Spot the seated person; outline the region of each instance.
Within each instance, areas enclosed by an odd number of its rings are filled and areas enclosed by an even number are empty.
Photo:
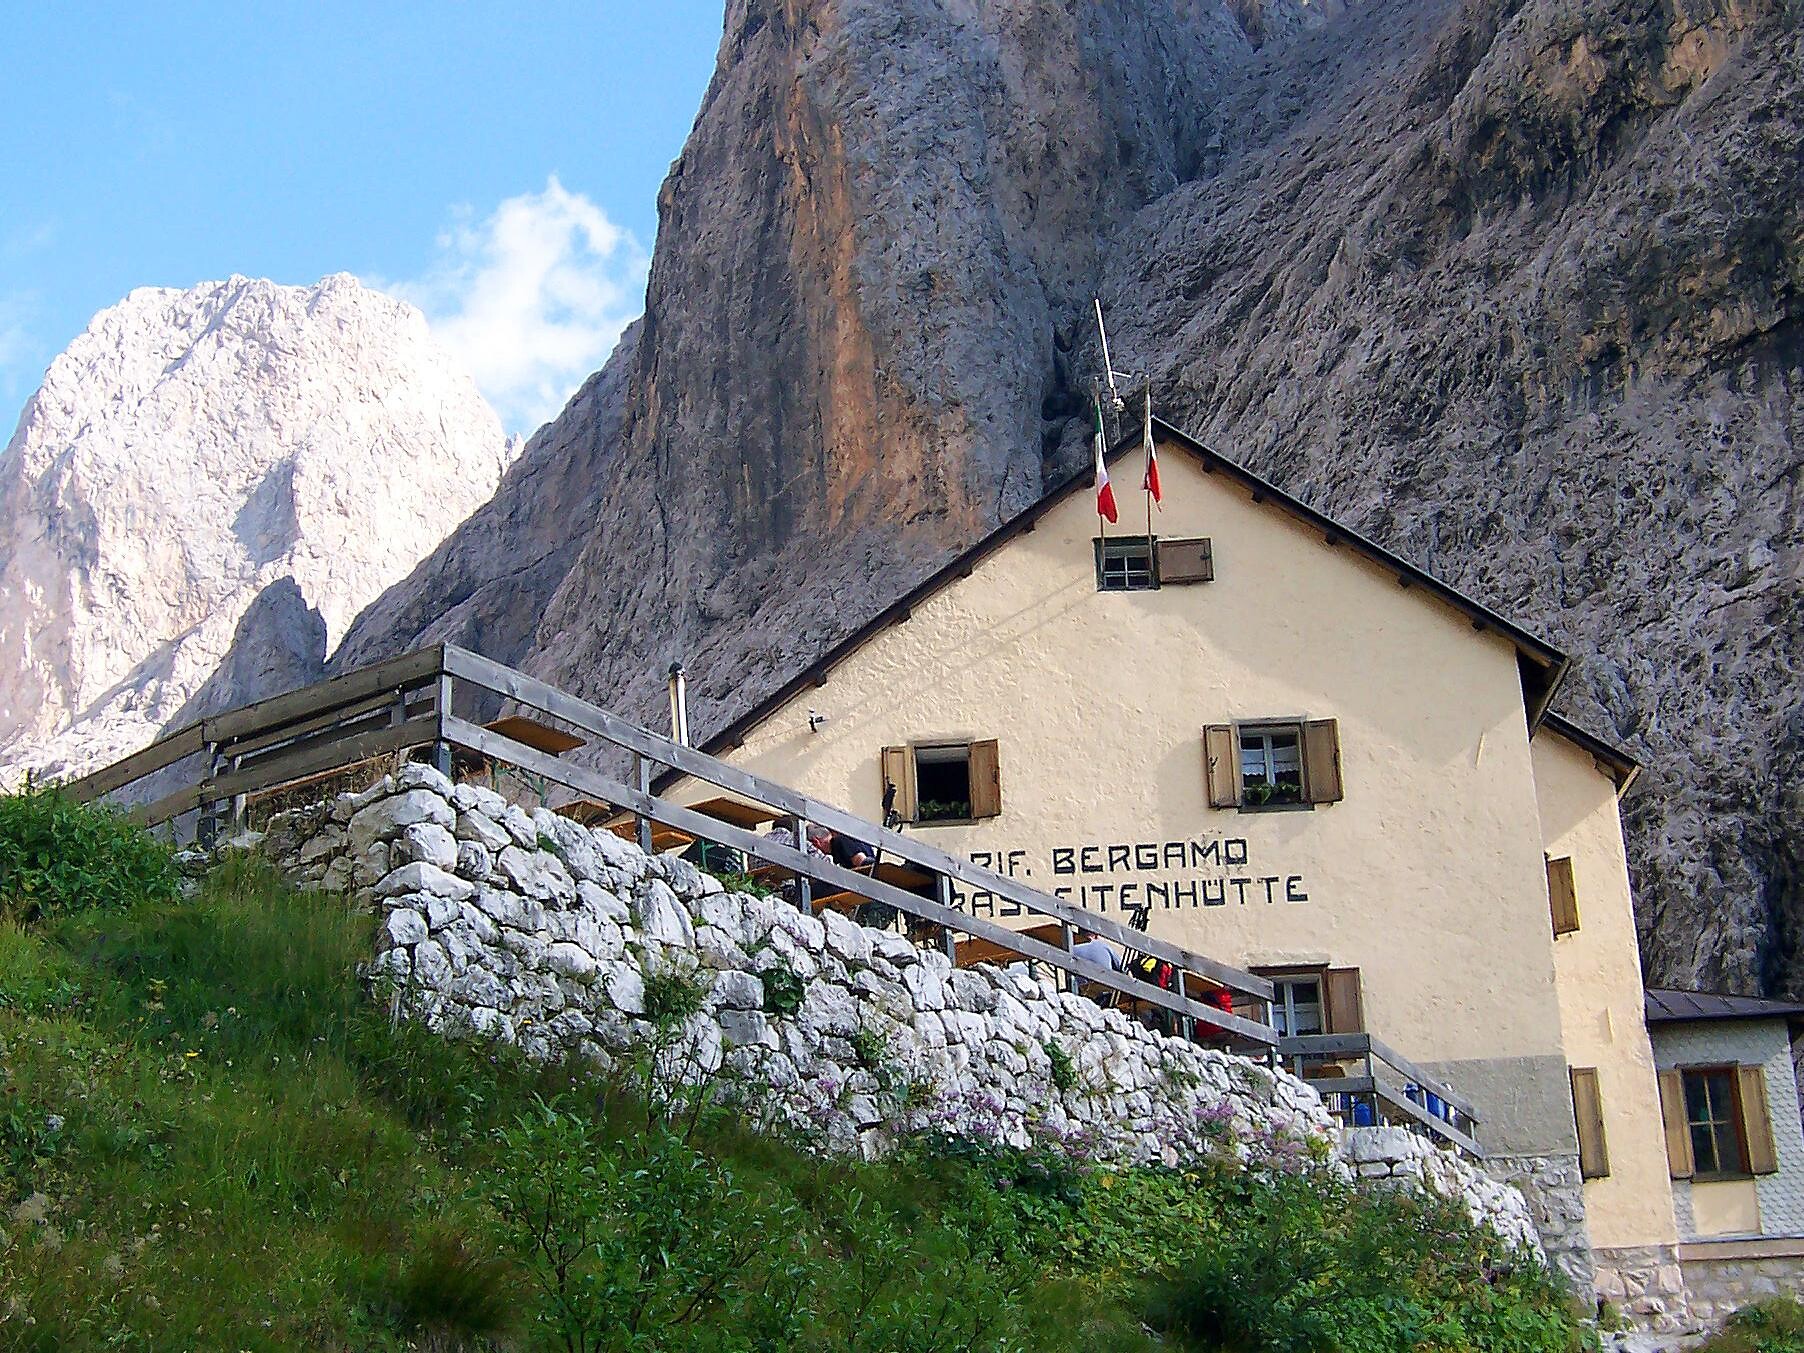
[[[834,864],[865,874],[873,873],[876,865],[876,851],[866,843],[815,824],[809,824],[810,846],[833,859]],[[860,925],[880,929],[889,929],[896,921],[899,910],[889,904],[875,901],[862,903],[851,911],[851,918]]]
[[[1216,987],[1203,994],[1201,1003],[1205,1005],[1229,1014],[1234,1014],[1233,992],[1225,987]],[[1218,1036],[1226,1038],[1226,1032],[1222,1027],[1207,1020],[1198,1020],[1195,1026],[1197,1036],[1201,1039],[1212,1039]]]
[[[809,830],[810,844],[823,855],[828,855],[837,865],[867,873],[875,864],[875,855],[871,846],[816,824],[810,824]]]
[[[1091,931],[1078,930],[1070,953],[1076,958],[1113,971],[1123,970],[1123,962],[1119,953],[1108,943]]]

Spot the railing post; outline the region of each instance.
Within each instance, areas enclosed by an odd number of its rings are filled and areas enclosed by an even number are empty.
[[[943,951],[950,962],[956,967],[957,963],[957,936],[950,925],[941,925],[941,942]],[[943,874],[938,874],[935,881],[936,900],[944,907],[950,910],[954,908],[950,878]]]
[[[650,762],[644,754],[635,754],[634,760],[635,770],[635,787],[643,794],[650,795],[653,777]],[[652,852],[652,823],[650,818],[641,813],[636,815],[636,831],[638,844],[643,852],[649,856]]]
[[[443,736],[445,721],[452,716],[453,700],[453,679],[448,673],[441,671],[437,679],[436,702],[440,736],[432,745],[432,765],[448,779],[452,778],[454,766],[452,748]],[[401,700],[401,712],[404,718],[405,695]]]
[[[796,902],[799,909],[806,915],[813,916],[812,880],[805,874],[798,873],[796,877]],[[805,858],[809,850],[808,823],[805,817],[797,816],[790,821],[797,849]]]
[[[200,804],[196,825],[196,845],[202,850],[212,850],[217,843],[219,835],[219,800],[203,796]],[[206,747],[207,763],[206,781],[210,782],[217,777],[221,763],[217,743],[208,743]]]
[[[1061,920],[1061,929],[1063,946],[1067,954],[1071,954],[1075,944],[1075,927],[1067,920]],[[1079,984],[1075,973],[1068,968],[1063,972],[1065,990],[1073,994],[1077,993]]]

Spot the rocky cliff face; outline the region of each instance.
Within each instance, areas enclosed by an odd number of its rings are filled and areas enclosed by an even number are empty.
[[[53,363],[0,461],[0,763],[77,773],[147,743],[166,723],[316,679],[352,617],[493,492],[510,451],[499,423],[470,381],[431,338],[419,312],[339,275],[307,289],[236,277],[185,291],[143,288],[105,312]]]
[[[1798,671],[1800,287],[1800,22],[1793,0],[1691,0],[1650,10],[1615,0],[1381,0],[1325,18],[1320,6],[1143,0],[1066,7],[1023,0],[732,0],[716,73],[687,148],[670,173],[643,326],[536,446],[496,503],[362,620],[344,653],[359,660],[432,636],[497,637],[498,652],[601,702],[651,717],[668,660],[688,659],[700,730],[719,725],[1081,459],[1090,290],[1101,287],[1119,331],[1118,365],[1152,370],[1160,407],[1216,444],[1582,655],[1567,707],[1656,766],[1629,809],[1652,974],[1667,982],[1804,991]],[[475,603],[440,621],[430,594],[447,577]],[[524,555],[484,543],[526,539]]]

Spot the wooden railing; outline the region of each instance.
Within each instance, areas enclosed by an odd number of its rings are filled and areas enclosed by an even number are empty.
[[[1481,1160],[1485,1154],[1478,1141],[1479,1115],[1470,1101],[1369,1033],[1284,1036],[1278,1043],[1279,1058],[1317,1090],[1339,1118],[1353,1125],[1397,1124],[1416,1128]]]
[[[1221,986],[1266,1008],[1274,992],[1270,981],[1128,927],[659,735],[529,676],[458,647],[446,645],[417,651],[175,730],[143,750],[65,787],[86,801],[120,793],[192,757],[200,763],[200,774],[131,811],[153,825],[196,813],[203,838],[228,818],[243,816],[247,796],[292,786],[381,754],[425,748],[447,773],[457,749],[519,768],[580,795],[593,797],[635,816],[640,843],[649,850],[654,822],[731,848],[795,875],[805,908],[816,885],[889,905],[937,929],[950,956],[956,956],[959,935],[986,942],[1018,960],[1041,962],[1064,974],[1072,989],[1113,993],[1128,1003],[1157,1010],[1186,1037],[1198,1031],[1270,1050],[1277,1038],[1269,1024],[1193,999]],[[631,755],[633,784],[540,750],[456,712],[499,701],[535,711]],[[786,817],[798,845],[788,845],[668,799],[651,788],[664,767]],[[924,897],[800,848],[811,823],[845,834],[934,878],[935,897]],[[1079,930],[1170,962],[1178,975],[1171,990],[1081,959],[1070,951]],[[1058,922],[1063,943],[1054,944],[953,907],[952,882],[1017,903],[1025,914]]]

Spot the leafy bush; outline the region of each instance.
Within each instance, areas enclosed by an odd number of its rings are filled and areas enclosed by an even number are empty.
[[[643,968],[644,1000],[646,1017],[655,1026],[664,1029],[680,1026],[704,1007],[709,987],[707,973],[691,964],[668,960]]]
[[[140,901],[170,900],[176,896],[179,879],[171,849],[113,809],[79,804],[54,786],[0,798],[0,910],[30,924],[52,915],[89,909],[119,911]]]
[[[786,1017],[793,1015],[800,1009],[807,991],[804,982],[798,975],[786,967],[774,967],[761,974],[764,994],[763,1009],[765,1013]]]
[[[1796,1299],[1780,1297],[1758,1302],[1738,1311],[1728,1319],[1723,1330],[1699,1347],[1696,1353],[1804,1353],[1804,1303]]]
[[[1424,1347],[1523,1353],[1563,1353],[1595,1346],[1594,1336],[1580,1333],[1563,1290],[1539,1264],[1505,1253],[1500,1241],[1474,1229],[1457,1204],[1398,1191],[1362,1192],[1325,1181],[1282,1176],[1245,1182],[1235,1190],[1232,1220],[1151,1291],[1147,1315],[1154,1327],[1208,1353],[1396,1353]]]

